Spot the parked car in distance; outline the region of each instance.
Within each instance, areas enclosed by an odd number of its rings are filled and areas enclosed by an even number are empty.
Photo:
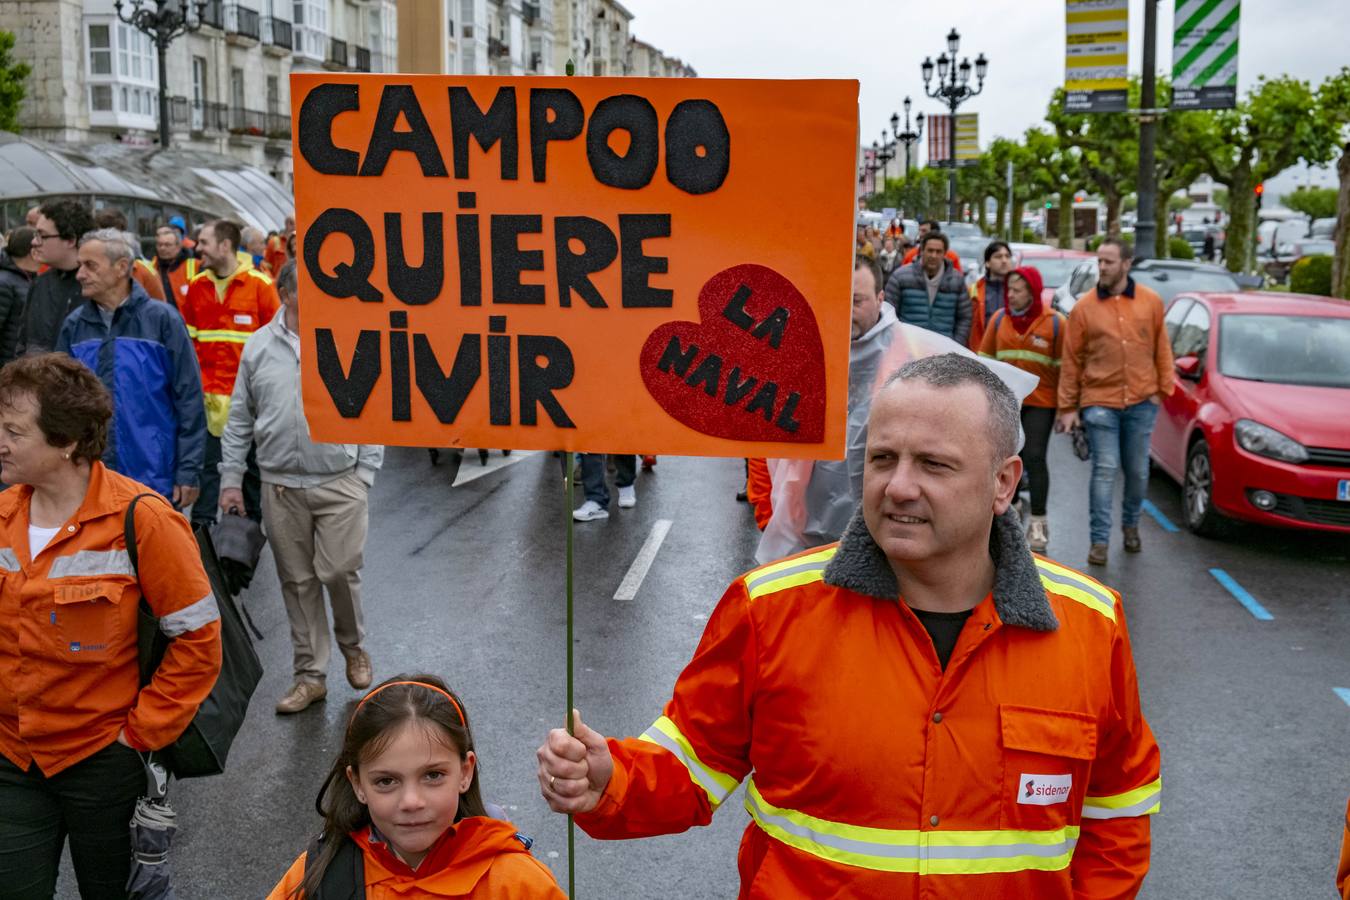
[[[1237,293],[1244,287],[1231,272],[1219,266],[1199,261],[1171,259],[1135,260],[1129,273],[1139,283],[1151,288],[1160,295],[1165,304],[1182,292],[1195,291]],[[1068,282],[1055,291],[1052,305],[1067,315],[1078,298],[1095,286],[1097,279],[1097,262],[1095,256],[1084,261],[1073,271]]]
[[[939,223],[940,230],[951,238],[964,237],[981,238],[985,236],[982,231],[975,223],[961,222],[952,222],[944,221]]]
[[[1344,411],[1350,408],[1350,304],[1329,298],[1273,293],[1182,294],[1168,308],[1163,319],[1176,361],[1177,379],[1174,393],[1163,400],[1151,441],[1150,456],[1160,469],[1182,485],[1185,525],[1200,535],[1220,533],[1227,517],[1278,526],[1350,533],[1350,431]]]
[[[1334,236],[1335,227],[1337,219],[1334,217],[1314,219],[1311,224],[1308,234],[1308,238],[1332,240]]]
[[[962,271],[965,276],[967,283],[972,283],[983,274],[984,262],[984,251],[993,239],[982,236],[973,236],[963,235],[954,237],[949,235],[949,249],[960,258]]]

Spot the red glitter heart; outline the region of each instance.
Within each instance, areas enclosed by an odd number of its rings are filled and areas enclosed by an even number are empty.
[[[701,288],[698,303],[700,322],[668,322],[655,329],[643,346],[639,368],[648,391],[670,416],[701,433],[735,440],[817,443],[823,440],[826,384],[822,343],[813,310],[799,290],[786,277],[763,265],[743,264],[718,272]]]

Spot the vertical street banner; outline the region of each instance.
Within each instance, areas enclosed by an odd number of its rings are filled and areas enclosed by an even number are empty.
[[[291,75],[303,401],[312,437],[325,442],[690,455],[843,458],[846,413],[858,129],[858,82],[378,75],[315,72]],[[790,242],[771,223],[792,223]]]
[[[1236,104],[1238,64],[1240,0],[1175,0],[1171,106],[1176,109],[1221,109],[1234,108]]]
[[[951,116],[947,115],[937,114],[927,117],[926,126],[928,137],[928,165],[936,167],[949,167],[953,162],[952,130]]]
[[[1066,0],[1066,47],[1065,68],[1066,110],[1070,112],[1122,112],[1128,108],[1128,14],[1129,0]]]
[[[973,165],[978,163],[980,155],[979,147],[978,116],[977,112],[967,114],[958,114],[955,118],[954,138],[955,146],[954,158],[957,166]]]

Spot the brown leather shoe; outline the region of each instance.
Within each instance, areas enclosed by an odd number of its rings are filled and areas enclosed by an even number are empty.
[[[1095,543],[1091,545],[1088,557],[1088,561],[1089,565],[1100,566],[1106,565],[1108,560],[1108,544],[1104,543]]]
[[[1142,547],[1139,531],[1137,527],[1122,527],[1124,551],[1131,553],[1137,553],[1141,551]]]
[[[369,656],[363,649],[346,657],[346,676],[349,683],[354,689],[363,690],[369,687],[372,681],[372,664]]]
[[[299,680],[294,683],[289,692],[278,701],[275,708],[276,713],[285,715],[297,713],[305,709],[315,702],[322,700],[326,697],[326,686],[321,682]]]

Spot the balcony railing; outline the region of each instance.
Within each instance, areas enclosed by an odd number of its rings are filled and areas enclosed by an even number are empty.
[[[346,42],[335,38],[330,38],[327,60],[328,63],[345,68],[348,66],[348,46]]]
[[[488,39],[488,54],[492,57],[504,57],[508,56],[510,51],[508,45],[499,39],[491,36]]]
[[[371,72],[371,54],[369,49],[364,47],[355,46],[355,71],[366,72]]]
[[[192,132],[213,131],[226,131],[228,126],[227,108],[224,104],[210,103],[194,103],[186,97],[174,96],[169,99],[170,124],[174,127],[188,127]]]
[[[201,24],[219,29],[223,28],[222,0],[207,0],[201,11],[201,16],[200,20]]]
[[[260,37],[260,17],[258,11],[234,4],[225,7],[224,14],[224,25],[227,32],[236,34],[257,41]]]
[[[522,5],[523,20],[526,25],[533,25],[540,15],[540,8],[537,3],[525,2]]]
[[[270,139],[290,139],[292,134],[291,125],[291,118],[289,114],[281,113],[267,113],[265,119],[265,128],[266,136]]]
[[[293,30],[290,22],[272,17],[268,17],[263,20],[263,41],[270,45],[283,48],[289,51],[293,49]]]
[[[262,111],[233,107],[229,109],[228,122],[228,130],[233,134],[240,135],[265,136],[266,116]]]

